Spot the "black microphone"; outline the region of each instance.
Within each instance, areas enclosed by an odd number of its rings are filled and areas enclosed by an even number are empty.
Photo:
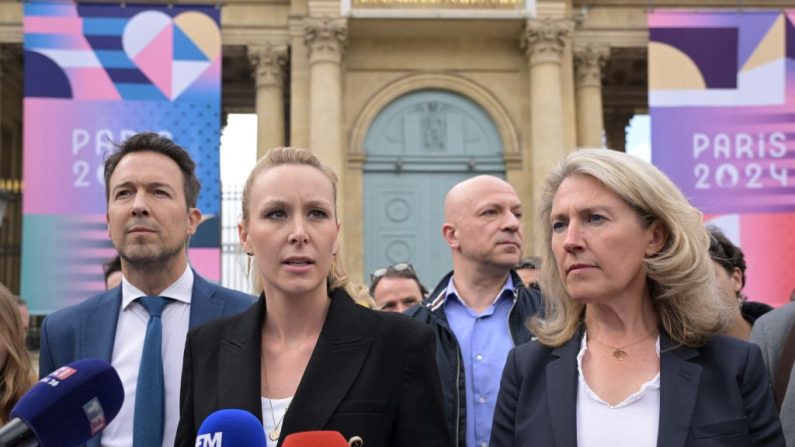
[[[98,359],[84,359],[76,361],[53,372],[44,378],[27,392],[13,408],[10,414],[11,420],[0,429],[0,447],[70,447],[82,444],[103,430],[107,425],[119,412],[124,398],[123,386],[116,370],[106,361]]]

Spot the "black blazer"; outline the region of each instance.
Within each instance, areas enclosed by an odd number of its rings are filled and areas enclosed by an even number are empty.
[[[674,347],[666,333],[661,332],[660,379],[660,419],[657,447],[696,447],[719,446],[723,447],[784,446],[784,441],[764,364],[757,346],[733,338],[719,336],[700,348]],[[581,341],[581,333],[561,347],[553,349],[534,341],[518,347],[510,352],[503,373],[491,435],[491,446],[556,447],[573,447],[577,445],[576,422],[576,405],[578,385],[577,357]]]
[[[332,294],[330,307],[316,345],[283,422],[281,443],[286,436],[296,432],[318,430],[339,430],[346,439],[359,435],[367,446],[450,446],[449,433],[445,424],[440,385],[435,358],[435,339],[431,329],[403,315],[374,311],[358,305],[345,292],[337,290]],[[262,420],[260,377],[261,328],[266,309],[263,296],[252,308],[237,316],[211,322],[190,331],[186,342],[181,393],[181,416],[177,432],[176,446],[193,447],[198,427],[208,415],[219,409],[236,408],[247,410]]]

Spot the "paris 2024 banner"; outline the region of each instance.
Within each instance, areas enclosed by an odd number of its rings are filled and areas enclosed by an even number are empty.
[[[108,237],[103,163],[114,144],[140,131],[153,131],[172,139],[192,153],[202,185],[198,206],[205,217],[190,245],[190,262],[205,278],[220,279],[220,189],[219,158],[221,43],[219,10],[210,6],[109,4],[30,0],[24,3],[24,177],[22,268],[22,295],[29,303],[33,313],[46,313],[78,302],[104,290],[101,264],[116,255]]]
[[[660,11],[649,14],[649,98],[652,132],[652,161],[674,180],[695,207],[704,212],[706,221],[719,227],[744,251],[748,268],[745,292],[749,299],[780,305],[788,301],[795,286],[795,166],[795,10],[782,11],[746,11],[701,13],[676,11]]]

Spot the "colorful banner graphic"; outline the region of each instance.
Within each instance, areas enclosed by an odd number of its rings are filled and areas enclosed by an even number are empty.
[[[795,284],[792,267],[795,263],[795,11],[697,13],[677,11],[662,11],[649,14],[649,102],[652,121],[652,161],[676,182],[692,203],[704,212],[710,222],[718,225],[745,252],[749,276],[744,291],[752,299],[778,305],[788,301]]]
[[[103,162],[113,145],[140,131],[156,131],[188,149],[197,164],[197,174],[202,184],[198,207],[205,216],[196,236],[191,239],[190,263],[204,276],[217,281],[220,277],[220,176],[219,171],[221,39],[218,9],[210,6],[176,6],[80,4],[31,1],[24,3],[24,172],[22,266],[22,295],[29,302],[33,313],[47,313],[80,301],[104,289],[101,264],[116,255],[108,236],[105,220],[106,207]]]

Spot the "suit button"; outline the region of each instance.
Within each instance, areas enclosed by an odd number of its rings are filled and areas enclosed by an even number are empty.
[[[348,443],[350,447],[362,447],[364,443],[362,438],[359,436],[354,436],[349,439]]]

